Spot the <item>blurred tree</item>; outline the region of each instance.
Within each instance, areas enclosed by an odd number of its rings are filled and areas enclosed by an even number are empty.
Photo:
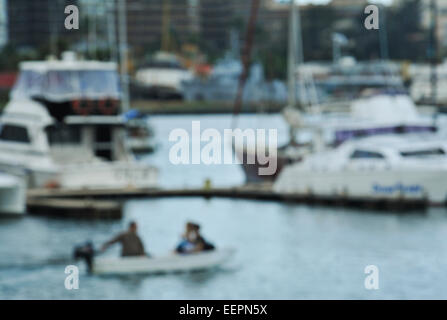
[[[332,48],[331,38],[335,16],[333,8],[328,6],[316,5],[309,5],[300,11],[302,29],[303,45],[304,61],[314,60],[328,60],[332,59]],[[264,65],[265,74],[268,79],[286,79],[287,70],[288,34],[288,20],[285,20],[282,27],[283,33],[279,34],[272,34],[269,30],[269,26],[260,24],[257,29],[255,41],[255,57]]]
[[[275,79],[285,79],[287,71],[287,49],[288,37],[287,33],[273,34],[268,31],[268,26],[260,25],[257,26],[253,53],[253,60],[258,61],[263,65],[265,76],[268,80]],[[284,25],[287,26],[287,21],[283,21]]]
[[[332,60],[332,35],[334,28],[334,23],[336,19],[335,13],[333,7],[327,6],[318,6],[307,6],[305,10],[301,10],[301,18],[303,42],[304,61],[314,60]]]
[[[18,66],[21,61],[34,60],[39,59],[39,53],[35,50],[19,50],[14,46],[8,43],[0,52],[0,71],[18,71]]]

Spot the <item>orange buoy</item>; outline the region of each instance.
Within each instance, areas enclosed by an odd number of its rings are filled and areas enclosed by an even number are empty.
[[[106,100],[100,100],[98,103],[98,108],[101,112],[102,114],[107,115],[111,115],[117,112],[118,108],[118,100],[108,99]]]
[[[94,106],[92,101],[82,100],[83,101],[78,100],[74,100],[72,103],[72,108],[77,114],[85,116],[90,114],[93,110]]]

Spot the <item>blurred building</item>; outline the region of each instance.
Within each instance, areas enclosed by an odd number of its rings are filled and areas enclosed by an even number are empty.
[[[78,0],[8,0],[7,5],[8,35],[10,43],[19,47],[30,48],[35,48],[44,45],[61,38],[68,42],[71,37],[77,34],[65,29],[64,24],[65,19],[64,8],[68,5],[77,5]]]
[[[436,35],[438,39],[438,44],[443,48],[447,48],[447,0],[435,0],[437,15],[437,26]],[[431,5],[433,1],[431,0],[420,0],[421,4],[421,12],[422,14],[420,22],[424,28],[428,30],[430,27],[432,22]],[[410,0],[394,0],[392,5],[396,7],[400,6],[409,1]]]
[[[335,14],[336,18],[336,22],[334,26],[336,30],[342,31],[354,27],[356,23],[356,19],[360,14],[364,12],[365,7],[369,4],[368,0],[332,0],[328,5],[334,9]]]
[[[238,30],[240,41],[244,42],[245,30],[246,24],[250,16],[251,10],[251,1],[231,0],[200,0],[200,16],[201,36],[203,41],[208,47],[224,49],[230,47],[230,35],[234,30]],[[258,27],[264,28],[272,35],[287,32],[287,27],[289,12],[289,5],[286,3],[282,3],[275,0],[261,0],[258,12],[257,23]]]
[[[230,46],[230,35],[235,29],[239,31],[240,40],[244,41],[245,27],[250,15],[251,1],[230,0],[127,0],[127,27],[129,44],[133,49],[152,47],[159,45],[160,49],[166,46],[166,42],[170,43],[171,49],[180,49],[175,45],[191,42],[195,43],[206,49],[227,50]],[[268,26],[269,33],[284,32],[287,25],[288,11],[288,5],[279,3],[274,0],[262,0],[258,15],[258,25]]]
[[[229,47],[230,34],[232,27],[236,22],[233,18],[233,14],[230,1],[226,0],[200,0],[200,26],[201,30],[200,34],[202,43],[206,48],[215,50],[219,48],[225,49]]]
[[[443,0],[436,0],[437,14],[437,27],[436,34],[438,38],[438,43],[440,47],[445,48],[447,47],[447,1]],[[422,0],[422,24],[425,28],[429,29],[432,21],[431,16],[431,0]]]
[[[131,47],[136,48],[145,48],[149,46],[155,46],[159,43],[159,49],[175,49],[175,44],[185,42],[198,36],[200,30],[199,9],[199,0],[127,0],[127,22],[128,42]]]
[[[330,3],[330,5],[335,7],[342,8],[349,10],[350,8],[355,10],[359,7],[357,6],[361,6],[366,7],[364,6],[368,5],[368,0],[331,0]]]
[[[8,34],[7,15],[7,6],[6,8],[7,3],[6,0],[0,0],[0,48],[2,47],[7,43],[8,39]]]

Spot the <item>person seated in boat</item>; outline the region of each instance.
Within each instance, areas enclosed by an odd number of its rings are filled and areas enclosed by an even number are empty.
[[[133,221],[129,223],[128,230],[118,235],[107,242],[103,245],[101,251],[105,251],[108,247],[116,243],[120,243],[122,247],[121,255],[122,257],[139,256],[146,256],[144,246],[140,238],[137,234],[137,223]]]
[[[200,226],[194,223],[188,222],[186,225],[186,229],[181,241],[179,245],[177,246],[176,251],[178,253],[185,254],[214,250],[215,246],[208,242],[201,236],[200,231]]]

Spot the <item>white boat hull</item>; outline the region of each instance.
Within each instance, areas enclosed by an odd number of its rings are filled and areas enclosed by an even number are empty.
[[[291,164],[283,170],[274,184],[274,191],[280,195],[304,197],[308,196],[330,198],[335,199],[370,200],[419,201],[433,205],[447,205],[447,147],[444,138],[432,135],[414,135],[406,138],[393,136],[378,138],[368,138],[346,143],[334,150],[312,154],[301,163]]]
[[[447,198],[447,187],[445,183],[447,179],[447,172],[435,171],[431,173],[410,171],[360,172],[343,172],[335,173],[327,172],[317,173],[301,172],[299,176],[293,175],[294,179],[288,179],[287,175],[291,176],[286,167],[283,177],[278,180],[275,185],[274,190],[278,193],[285,195],[327,197],[372,200],[382,199],[387,200],[417,200],[426,201],[433,205],[440,205],[444,204]]]
[[[174,254],[162,257],[155,257],[151,258],[145,257],[132,257],[110,258],[95,258],[93,265],[93,273],[102,275],[109,274],[157,274],[162,273],[185,272],[195,271],[213,268],[222,264],[228,260],[234,253],[234,249],[227,248],[210,251],[186,255]]]
[[[21,215],[25,214],[26,210],[26,184],[24,179],[10,175],[0,174],[0,215]]]
[[[10,158],[5,160],[6,156],[4,153],[0,158],[0,171],[9,173],[13,175],[25,175],[28,187],[33,188],[44,187],[58,180],[58,172],[54,166],[52,167],[46,164],[39,166],[39,161],[31,158],[27,158],[20,155],[15,155],[15,157],[7,156]]]
[[[154,167],[133,162],[117,162],[113,163],[99,162],[97,163],[75,164],[71,165],[61,166],[60,171],[59,180],[61,187],[71,189],[124,188],[153,188],[157,186],[158,176],[158,170]]]

